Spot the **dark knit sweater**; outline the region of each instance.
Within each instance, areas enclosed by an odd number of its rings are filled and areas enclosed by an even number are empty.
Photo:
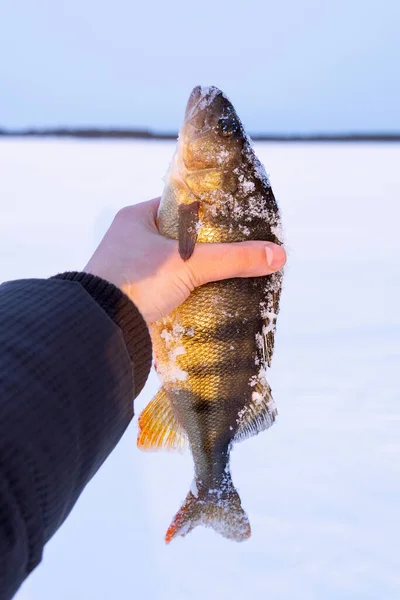
[[[133,400],[143,388],[151,366],[151,344],[147,326],[134,304],[116,287],[97,277],[83,273],[64,273],[48,280],[22,280],[5,283],[0,286],[0,600],[10,599],[27,576],[40,562],[44,545],[65,520],[82,491],[118,442],[133,416]]]

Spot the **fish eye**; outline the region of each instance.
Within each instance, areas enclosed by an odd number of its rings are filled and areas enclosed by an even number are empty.
[[[230,117],[223,117],[219,119],[217,128],[219,133],[224,137],[233,137],[238,134],[240,130],[240,126],[238,121],[234,118]]]

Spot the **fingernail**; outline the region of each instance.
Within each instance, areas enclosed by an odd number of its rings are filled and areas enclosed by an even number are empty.
[[[271,247],[267,246],[266,245],[265,250],[267,259],[267,263],[269,267],[272,267],[274,259],[274,253]]]
[[[283,248],[274,244],[269,245],[265,245],[265,249],[267,261],[269,268],[276,270],[280,269],[286,262],[286,254]]]

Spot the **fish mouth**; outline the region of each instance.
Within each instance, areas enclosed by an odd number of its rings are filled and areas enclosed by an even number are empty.
[[[198,131],[213,128],[220,117],[227,116],[236,116],[235,109],[227,97],[220,89],[215,86],[196,86],[192,91],[187,104],[185,115],[184,123],[187,127],[189,125]]]
[[[223,92],[218,88],[214,86],[196,86],[192,91],[187,103],[185,118],[185,120],[190,120],[196,113],[196,112],[204,110],[206,107],[210,107],[217,96],[223,96]]]

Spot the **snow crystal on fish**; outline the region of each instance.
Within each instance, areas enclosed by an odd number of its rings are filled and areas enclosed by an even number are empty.
[[[248,159],[251,163],[253,167],[255,176],[268,187],[271,187],[269,177],[266,171],[264,166],[253,152],[253,143],[249,135],[245,134],[246,139],[247,143],[246,154]]]
[[[167,329],[163,329],[160,334],[161,338],[165,340],[166,347],[168,347],[175,341],[180,341],[182,335],[185,331],[184,327],[177,323],[174,323],[171,332]]]
[[[184,347],[182,346],[178,346],[169,352],[169,357],[171,361],[175,361],[177,357],[186,353],[186,351]]]
[[[269,216],[269,212],[263,199],[258,195],[249,197],[248,202],[248,210],[247,210],[249,221],[251,217],[261,218],[267,220],[268,220]]]
[[[283,243],[283,232],[282,225],[279,223],[276,225],[271,226],[271,231],[273,235],[277,238],[280,243]]]
[[[268,187],[270,187],[270,181],[269,176],[261,162],[257,160],[254,165],[254,171],[256,176],[261,181]]]
[[[198,490],[197,485],[195,479],[193,479],[192,484],[190,488],[191,494],[192,492],[193,496],[198,497]]]
[[[181,344],[182,338],[186,331],[185,327],[176,322],[175,322],[171,329],[165,328],[161,331],[160,336],[164,341],[166,349],[168,350],[168,362],[161,359],[157,359],[157,371],[162,381],[171,383],[179,381],[185,381],[189,374],[179,366],[177,362],[178,357],[186,353],[185,347]],[[166,324],[166,319],[163,319],[163,323]]]
[[[255,191],[255,185],[252,181],[244,180],[245,179],[241,180],[240,179],[239,177],[239,189],[243,194],[247,195]]]
[[[218,164],[221,164],[225,162],[229,159],[229,151],[223,148],[220,151],[216,156],[216,157]]]
[[[180,368],[174,361],[170,360],[169,362],[157,361],[157,371],[160,378],[163,383],[172,383],[180,381],[186,381],[188,377],[188,373]]]
[[[244,235],[249,236],[250,234],[250,229],[248,227],[241,224],[238,225],[239,229]]]

